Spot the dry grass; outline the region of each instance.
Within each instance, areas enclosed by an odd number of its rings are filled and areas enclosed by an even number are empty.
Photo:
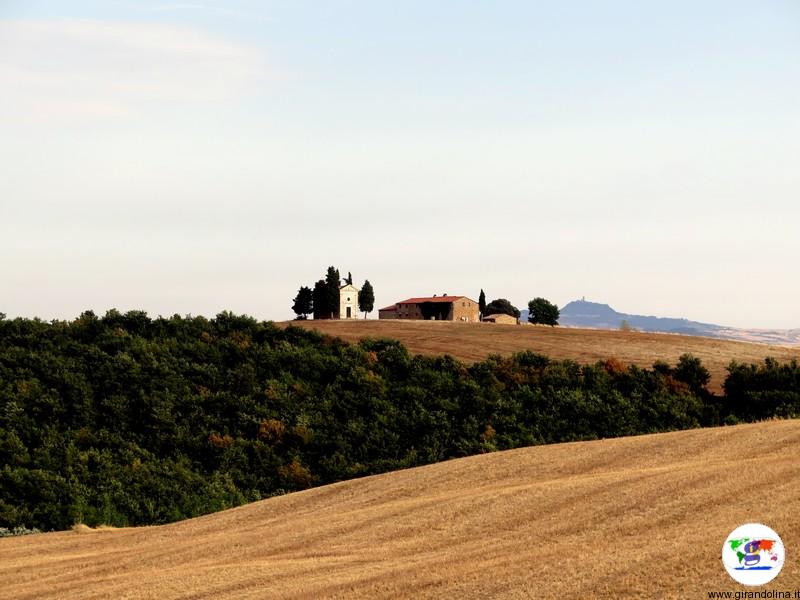
[[[4,598],[170,598],[490,598],[706,598],[709,590],[741,590],[724,571],[719,558],[723,541],[734,527],[748,521],[764,522],[780,532],[789,554],[783,571],[768,589],[800,590],[800,521],[800,460],[800,421],[775,421],[751,425],[539,447],[484,455],[322,487],[167,526],[111,530],[97,536],[67,532],[0,539],[0,570]]]
[[[711,389],[718,392],[726,375],[725,369],[732,359],[741,362],[759,362],[769,356],[782,360],[800,357],[800,348],[769,345],[681,335],[570,328],[562,328],[426,321],[403,321],[375,320],[343,321],[295,321],[284,323],[314,329],[352,341],[367,337],[387,337],[400,340],[414,353],[429,354],[447,353],[466,361],[483,360],[489,353],[506,354],[522,350],[532,350],[557,359],[573,359],[584,364],[614,357],[627,364],[649,367],[659,358],[674,364],[681,354],[688,352],[700,358],[712,374]]]

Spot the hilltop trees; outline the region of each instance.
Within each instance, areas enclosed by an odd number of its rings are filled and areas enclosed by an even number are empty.
[[[307,315],[313,313],[313,292],[308,286],[301,286],[296,297],[295,297],[292,309],[297,315],[297,320],[302,320],[307,319]]]
[[[312,293],[312,311],[314,319],[332,319],[339,315],[339,293],[340,281],[338,268],[328,267],[325,279],[318,280],[315,284]]]
[[[541,297],[536,297],[528,303],[529,314],[528,319],[530,323],[537,324],[543,324],[553,326],[558,325],[558,321],[560,314],[558,306]]]
[[[374,308],[374,291],[370,281],[366,279],[359,294],[358,305],[359,303],[359,310],[364,313],[365,320],[368,312],[369,314]]]
[[[478,303],[479,305],[479,311],[481,320],[486,313],[486,299],[485,294],[482,288],[480,291]]]
[[[337,267],[328,266],[324,279],[316,281],[308,299],[309,289],[303,285],[294,300],[293,308],[299,319],[303,319],[308,314],[313,314],[313,319],[334,319],[339,317],[340,311],[340,289],[342,281]],[[365,312],[370,312],[374,305],[374,293],[370,284],[368,300],[364,305],[369,307],[368,311],[361,308],[361,295],[364,291],[359,294],[359,308]],[[353,278],[350,271],[343,282],[352,286]],[[370,283],[366,281],[365,286]]]
[[[483,316],[494,314],[506,314],[516,318],[520,318],[520,311],[506,299],[500,298],[502,299],[496,299],[492,301],[485,307],[485,311],[483,312]]]

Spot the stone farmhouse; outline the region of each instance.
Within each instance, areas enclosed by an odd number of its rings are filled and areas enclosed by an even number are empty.
[[[469,322],[479,322],[479,308],[477,302],[465,296],[455,296],[446,294],[439,296],[410,298],[386,307],[379,309],[379,319],[443,320]]]

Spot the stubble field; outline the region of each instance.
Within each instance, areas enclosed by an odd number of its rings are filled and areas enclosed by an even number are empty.
[[[267,500],[217,514],[164,526],[84,532],[62,532],[0,540],[0,571],[5,599],[113,598],[191,599],[214,598],[660,598],[706,599],[710,590],[744,590],[727,576],[720,559],[722,545],[728,533],[743,522],[763,522],[780,533],[788,553],[784,569],[768,590],[800,590],[800,523],[796,518],[800,511],[800,421],[776,421],[750,425],[537,447],[482,455],[332,485]]]

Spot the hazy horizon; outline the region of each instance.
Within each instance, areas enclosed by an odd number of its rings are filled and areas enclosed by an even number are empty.
[[[651,7],[628,1],[553,3],[512,1],[465,5],[457,2],[285,2],[51,1],[13,1],[0,2],[0,203],[0,311],[11,317],[76,318],[83,310],[144,309],[152,315],[246,313],[260,319],[289,320],[296,289],[322,278],[329,264],[374,284],[377,308],[408,297],[444,293],[507,298],[522,309],[536,295],[561,305],[584,296],[625,313],[656,315],[747,328],[799,328],[796,225],[800,220],[800,4],[788,0],[676,2]]]

